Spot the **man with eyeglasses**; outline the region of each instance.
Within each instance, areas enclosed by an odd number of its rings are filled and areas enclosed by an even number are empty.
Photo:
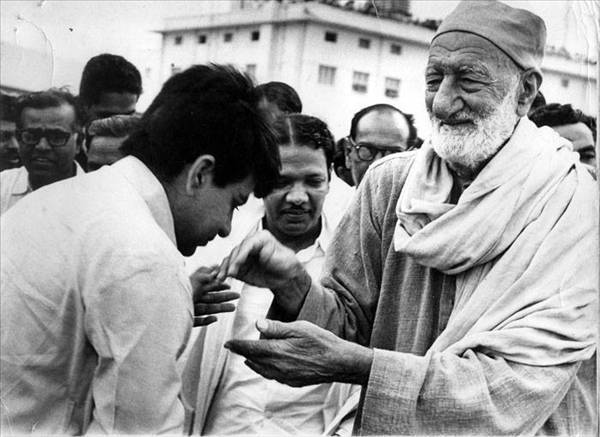
[[[386,104],[375,104],[362,109],[355,114],[351,122],[350,134],[346,139],[345,155],[346,167],[351,170],[354,185],[358,186],[371,163],[390,154],[410,150],[416,146],[417,138],[417,133],[412,115],[404,113],[394,106]]]
[[[74,159],[79,149],[77,138],[81,125],[80,112],[74,96],[64,89],[50,89],[46,91],[31,93],[19,98],[16,105],[16,135],[19,145],[19,153],[24,167],[7,170],[0,173],[0,215],[4,213],[26,195],[43,186],[84,173]]]

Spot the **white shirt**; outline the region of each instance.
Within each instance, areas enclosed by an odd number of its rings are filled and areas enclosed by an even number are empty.
[[[178,398],[182,384],[176,365],[191,331],[192,319],[191,288],[182,257],[176,248],[173,221],[164,189],[151,172],[136,158],[127,157],[109,167],[42,187],[27,196],[1,217],[1,290],[0,294],[2,431],[8,433],[78,434],[83,433],[137,433],[180,432],[183,424],[183,408]]]
[[[5,212],[25,196],[33,191],[29,183],[28,172],[26,168],[23,166],[16,168],[10,169],[0,172],[0,215],[4,214]],[[75,176],[79,176],[85,173],[78,163],[74,161],[76,168]]]

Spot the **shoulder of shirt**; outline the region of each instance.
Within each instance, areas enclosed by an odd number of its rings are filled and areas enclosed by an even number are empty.
[[[410,168],[415,158],[417,150],[412,151],[396,153],[385,157],[377,161],[371,165],[365,174],[364,178],[371,182],[387,179],[403,174]]]

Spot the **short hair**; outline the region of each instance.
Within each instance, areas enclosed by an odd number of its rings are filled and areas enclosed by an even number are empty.
[[[84,67],[81,79],[79,93],[79,97],[85,107],[98,103],[103,93],[112,92],[122,93],[126,92],[139,96],[142,92],[142,82],[140,73],[134,65],[121,56],[104,53],[91,58]]]
[[[126,139],[121,148],[124,155],[131,155],[139,159],[161,180],[168,182],[181,173],[186,165],[191,164],[202,154],[209,154],[215,157],[215,184],[220,187],[242,180],[253,174],[255,181],[255,195],[260,198],[271,191],[277,178],[280,164],[278,150],[274,135],[265,117],[258,108],[258,96],[251,79],[230,66],[210,64],[193,66],[169,78],[142,117],[141,126]]]
[[[261,97],[274,104],[285,114],[294,113],[302,113],[302,103],[298,94],[292,87],[287,84],[282,82],[273,81],[266,83],[257,86],[257,91]]]
[[[16,103],[15,111],[17,128],[22,128],[22,119],[21,115],[26,108],[42,109],[67,105],[73,107],[75,115],[74,125],[78,131],[81,127],[84,119],[83,111],[76,97],[69,92],[67,88],[64,87],[60,88],[51,88],[44,91],[28,93],[18,97]]]
[[[91,122],[87,129],[87,134],[91,136],[99,135],[97,136],[123,137],[129,135],[141,125],[141,114],[127,115],[118,114],[120,115],[115,115],[105,118],[95,120]]]
[[[592,132],[593,138],[595,143],[597,134],[596,129],[596,119],[583,113],[581,110],[575,109],[569,104],[552,103],[538,108],[529,115],[529,117],[538,127],[543,126],[547,126],[552,127],[570,124],[575,124],[581,122],[585,124]]]
[[[537,109],[547,104],[544,95],[540,92],[542,91],[538,91],[531,105],[529,112],[530,114]]]
[[[396,112],[404,116],[407,122],[409,130],[409,135],[407,141],[408,148],[415,148],[420,146],[415,125],[414,124],[414,118],[412,114],[405,113],[394,106],[383,103],[375,104],[364,108],[358,111],[353,117],[351,121],[350,136],[353,140],[356,138],[357,126],[360,120],[366,115],[372,112]]]
[[[16,116],[16,102],[17,98],[8,94],[0,93],[0,120],[12,122],[16,122],[17,117]]]
[[[330,170],[333,159],[335,144],[333,137],[325,122],[315,117],[301,114],[288,114],[279,117],[274,123],[273,127],[278,145],[298,145],[307,146],[316,149],[323,149],[325,155],[328,172]]]

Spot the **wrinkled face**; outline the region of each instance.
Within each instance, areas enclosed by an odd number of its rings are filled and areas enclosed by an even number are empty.
[[[579,154],[581,162],[592,166],[596,166],[596,155],[592,132],[587,125],[581,122],[558,126],[554,126],[553,128],[558,134],[572,143],[574,151]]]
[[[105,118],[118,114],[131,115],[135,113],[136,106],[139,96],[135,94],[126,92],[107,92],[101,94],[98,102],[87,108],[89,117],[89,121]]]
[[[87,171],[94,171],[104,165],[109,165],[124,157],[119,148],[127,137],[98,136],[94,136],[89,143],[87,157]]]
[[[431,140],[436,153],[448,162],[474,170],[491,158],[512,133],[518,120],[517,109],[517,96],[519,81],[517,70],[510,59],[490,42],[475,35],[461,32],[450,32],[437,37],[432,43],[426,73],[426,106],[432,122],[432,131]]]
[[[225,237],[230,233],[233,210],[244,204],[254,189],[254,179],[250,176],[240,182],[232,183],[221,187],[215,186],[210,175],[204,177],[204,183],[191,194],[185,192],[184,188],[179,188],[176,195],[176,199],[170,198],[171,207],[173,215],[178,249],[183,255],[188,256],[192,255],[198,246],[204,246],[216,236]]]
[[[320,218],[324,201],[329,189],[329,180],[328,169],[324,149],[314,149],[309,146],[295,145],[293,146],[279,146],[282,167],[279,180],[274,191],[264,198],[266,227],[277,238],[281,241],[292,238],[298,238],[317,232],[320,228]]]
[[[33,188],[48,184],[75,175],[74,158],[78,151],[74,108],[69,105],[62,105],[57,107],[50,107],[41,109],[25,108],[21,114],[21,134],[19,138],[19,153],[23,163],[29,174],[29,179]],[[31,132],[33,137],[39,137],[37,144],[28,144],[22,140],[25,132]],[[59,137],[69,138],[63,145],[57,144]]]
[[[5,120],[0,120],[0,171],[21,166],[21,161],[18,152],[18,143],[15,135],[16,127],[14,122]]]
[[[356,134],[353,144],[346,144],[346,165],[351,171],[355,186],[359,184],[368,168],[370,164],[387,155],[393,153],[405,151],[408,149],[409,127],[408,123],[403,115],[395,111],[374,111],[368,113],[361,118],[357,124]],[[368,159],[361,159],[361,151],[357,150],[360,146],[372,150]]]

